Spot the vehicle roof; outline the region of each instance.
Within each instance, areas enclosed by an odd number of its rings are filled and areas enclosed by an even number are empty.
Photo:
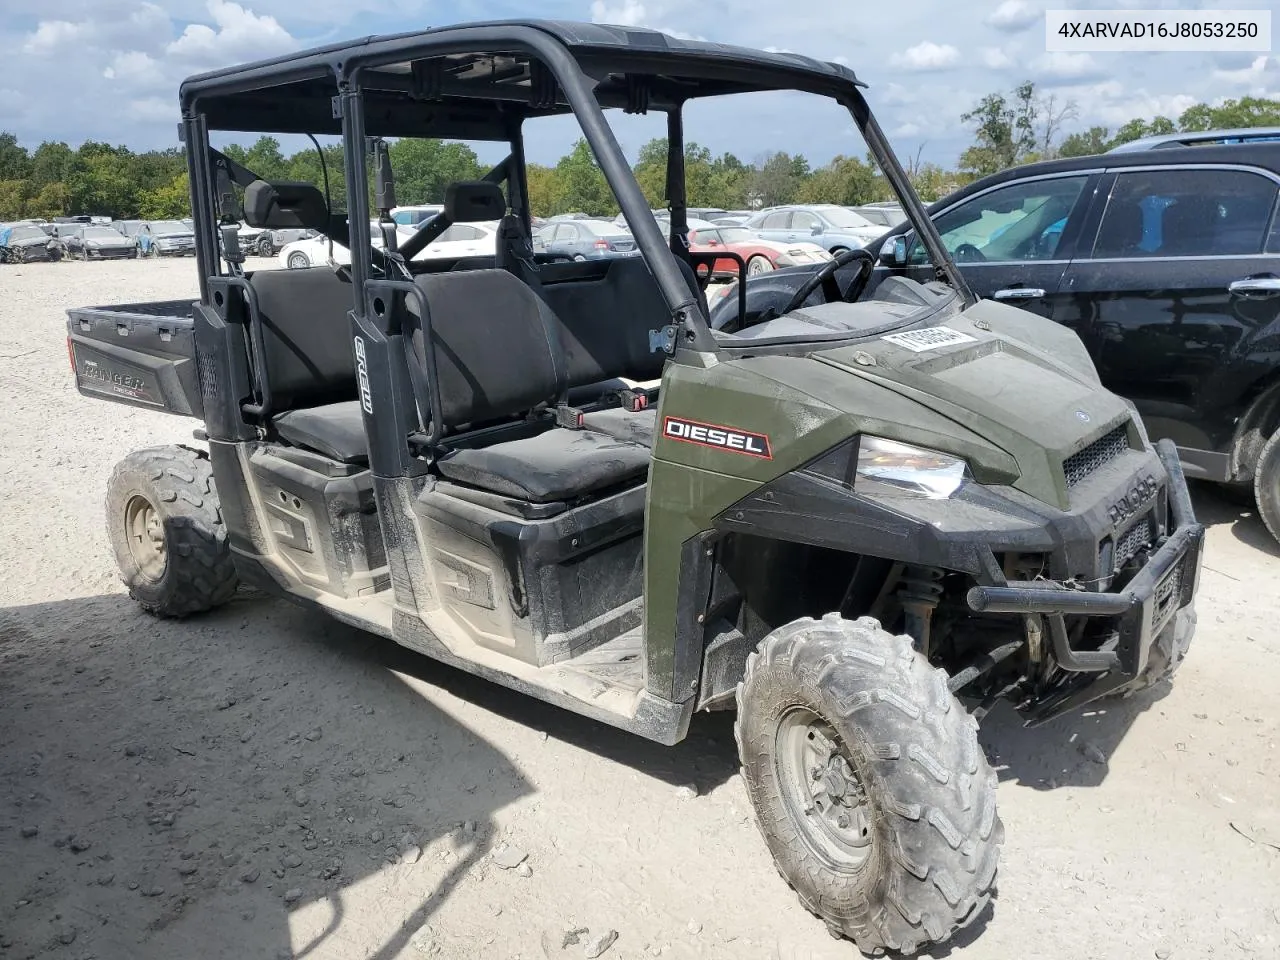
[[[849,67],[789,53],[771,52],[670,36],[655,30],[562,21],[514,20],[463,24],[384,36],[372,36],[196,75],[184,81],[179,92],[183,111],[203,111],[210,129],[286,133],[340,133],[341,122],[333,116],[334,77],[351,78],[357,74],[365,92],[365,126],[369,136],[455,136],[467,139],[507,140],[513,118],[570,113],[561,90],[534,90],[534,64],[544,52],[566,47],[586,72],[599,81],[595,92],[603,106],[635,106],[637,76],[648,80],[642,99],[644,107],[661,110],[694,98],[763,90],[796,89],[829,94],[849,85],[862,85]],[[474,50],[508,50],[512,53],[477,55]]]
[[[1187,164],[1213,164],[1254,166],[1280,174],[1280,143],[1259,142],[1242,144],[1169,147],[1157,150],[1102,154],[1040,162],[1013,167],[973,182],[931,204],[927,208],[931,213],[972,194],[1006,182],[1053,174],[1131,167],[1172,166]]]
[[[1123,153],[1183,146],[1210,144],[1235,145],[1226,141],[1247,142],[1257,142],[1280,141],[1280,127],[1257,127],[1183,132],[1151,136],[1142,138],[1113,147],[1108,153]]]

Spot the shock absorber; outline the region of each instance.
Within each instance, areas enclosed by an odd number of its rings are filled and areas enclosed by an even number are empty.
[[[908,566],[903,573],[897,595],[904,612],[905,630],[913,639],[915,648],[927,658],[930,656],[930,636],[932,615],[937,606],[943,591],[942,582],[944,571],[940,568],[928,566]]]

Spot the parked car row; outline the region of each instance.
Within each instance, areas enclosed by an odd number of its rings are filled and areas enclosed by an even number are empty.
[[[0,225],[0,263],[55,261],[67,257],[84,260],[147,257],[192,256],[195,250],[195,239],[191,220],[110,220],[100,217],[62,217],[52,221],[33,219]],[[295,229],[263,230],[240,224],[239,237],[242,251],[250,256],[271,257],[289,244],[315,235],[314,231]]]

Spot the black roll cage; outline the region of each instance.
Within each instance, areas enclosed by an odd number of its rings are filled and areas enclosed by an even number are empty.
[[[182,136],[187,146],[202,298],[208,302],[208,278],[224,275],[217,240],[216,177],[209,149],[209,129],[267,132],[341,134],[344,151],[354,308],[363,318],[373,253],[369,223],[367,136],[449,136],[492,140],[499,131],[512,150],[505,163],[509,206],[529,228],[522,126],[524,118],[573,112],[671,313],[665,339],[676,360],[708,365],[720,352],[706,318],[675,259],[688,261],[682,106],[690,99],[756,90],[792,90],[830,97],[847,108],[929,253],[939,275],[971,305],[976,300],[952,260],[858,87],[862,85],[848,68],[805,59],[674,40],[650,31],[626,31],[626,41],[611,39],[614,29],[570,24],[501,22],[374,38],[198,76],[182,84]],[[667,114],[668,150],[667,183],[672,225],[669,239],[662,236],[601,107],[640,112],[655,108]],[[494,56],[500,52],[530,57],[530,87],[482,88],[473,115],[457,105],[478,94],[442,76],[418,76],[417,61],[460,55]],[[365,101],[387,90],[423,101],[423,110],[396,116]],[[702,87],[687,92],[663,70],[697,78]],[[407,61],[415,65],[410,74],[386,70]]]

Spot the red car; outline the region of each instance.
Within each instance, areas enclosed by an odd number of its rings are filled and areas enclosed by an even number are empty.
[[[748,276],[755,276],[778,268],[818,263],[832,259],[831,254],[816,244],[805,242],[781,243],[762,239],[750,230],[738,227],[708,227],[689,231],[691,253],[714,253],[725,249],[736,254],[746,262]],[[715,261],[712,272],[714,277],[738,278],[740,267],[734,259],[728,258]]]

